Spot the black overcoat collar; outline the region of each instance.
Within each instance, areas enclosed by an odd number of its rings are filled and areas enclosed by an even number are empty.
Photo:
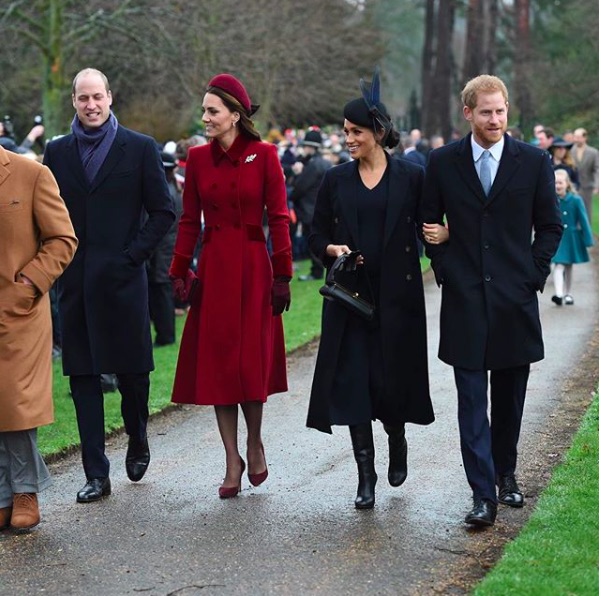
[[[402,160],[396,159],[386,154],[388,165],[387,205],[383,246],[387,244],[391,237],[400,216],[405,198],[410,182],[410,174]],[[358,198],[358,186],[361,182],[358,170],[359,161],[355,161],[340,169],[339,200],[341,214],[344,218],[356,246],[359,240],[358,210],[357,206]]]
[[[123,157],[127,141],[125,129],[119,125],[115,138],[103,163],[95,178],[91,184],[87,180],[78,149],[75,135],[71,134],[67,145],[66,160],[72,173],[76,178],[78,183],[90,193],[97,189]]]
[[[485,195],[474,165],[473,156],[471,146],[471,133],[463,138],[457,145],[455,156],[455,162],[464,181],[477,196],[484,202],[488,204],[492,203],[499,195],[511,179],[520,164],[520,156],[519,145],[513,138],[506,134],[504,136],[504,146],[498,170],[496,175],[488,197]]]

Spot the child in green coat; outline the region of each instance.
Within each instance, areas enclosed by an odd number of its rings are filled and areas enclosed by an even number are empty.
[[[573,192],[571,181],[566,170],[558,169],[555,173],[555,179],[556,191],[562,216],[562,221],[564,229],[562,238],[555,255],[552,259],[553,267],[553,278],[555,293],[552,297],[552,301],[559,306],[563,304],[574,305],[574,300],[571,294],[572,276],[572,266],[576,263],[589,262],[587,247],[593,246],[593,235],[584,204],[582,198]]]

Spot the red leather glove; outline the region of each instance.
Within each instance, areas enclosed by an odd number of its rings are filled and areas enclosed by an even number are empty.
[[[291,295],[289,282],[289,278],[275,278],[273,282],[271,294],[272,313],[274,316],[282,314],[284,310],[288,311],[291,303]]]
[[[174,296],[181,302],[187,303],[191,301],[197,288],[199,280],[191,269],[188,269],[185,279],[177,277],[172,277],[171,279]]]

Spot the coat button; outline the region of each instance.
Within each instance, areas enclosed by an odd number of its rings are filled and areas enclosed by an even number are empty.
[[[485,249],[488,249],[490,245],[487,243],[485,243],[484,246]]]
[[[408,216],[407,219],[407,223],[411,223],[412,219],[411,216]]]
[[[241,228],[241,224],[239,223],[235,223],[234,226],[235,229],[239,229]]]
[[[220,224],[216,224],[214,228],[216,230],[220,230]]]
[[[234,182],[231,183],[231,187],[232,189],[236,188],[236,183]]]
[[[569,227],[567,226],[569,225],[565,224],[563,225],[564,229],[567,229]]]
[[[212,206],[213,210],[218,210],[218,206],[217,203],[212,203]]]
[[[405,250],[408,254],[411,250],[411,246],[407,245],[405,248]]]
[[[412,275],[411,274],[407,274],[406,276],[406,280],[409,281],[413,280],[412,279]]]
[[[486,282],[487,282],[491,281],[491,277],[490,275],[486,275],[485,278],[484,278]]]
[[[215,183],[214,182],[211,186],[212,189],[216,189],[217,188],[217,184]]]

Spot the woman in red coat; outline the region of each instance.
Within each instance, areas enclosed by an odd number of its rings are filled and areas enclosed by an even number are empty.
[[[226,453],[226,476],[218,492],[221,499],[236,496],[241,488],[241,478],[246,466],[238,451],[238,405],[242,410],[248,430],[247,447],[248,477],[255,487],[265,480],[268,472],[261,436],[263,404],[270,394],[287,391],[284,336],[281,315],[290,305],[289,282],[292,276],[292,257],[284,177],[275,146],[262,142],[250,118],[258,106],[251,105],[247,91],[239,80],[227,73],[211,78],[203,100],[203,119],[210,144],[189,149],[181,217],[170,273],[177,296],[185,300],[192,287],[191,306],[182,337],[172,397],[172,402],[215,406],[217,422]],[[201,229],[201,215],[204,219],[197,285],[189,266]],[[266,209],[272,249],[270,257],[261,224]]]

